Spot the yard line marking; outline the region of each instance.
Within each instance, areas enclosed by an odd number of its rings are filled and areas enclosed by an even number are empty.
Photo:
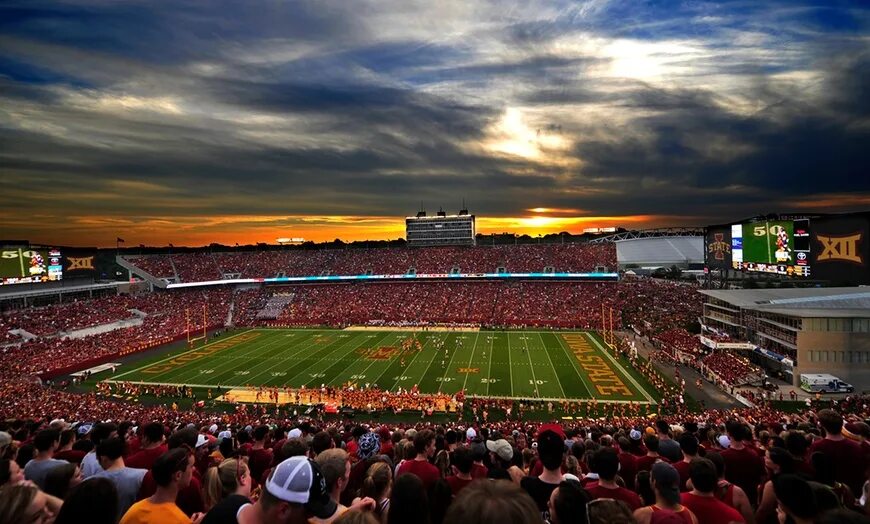
[[[219,384],[226,380],[234,381],[237,376],[235,372],[244,367],[251,366],[251,360],[258,361],[253,367],[257,367],[265,361],[263,357],[259,357],[260,354],[265,355],[271,352],[268,348],[275,346],[282,347],[278,344],[286,342],[281,337],[273,334],[271,342],[267,336],[267,342],[260,345],[255,345],[248,350],[232,356],[223,356],[227,361],[215,367],[222,370],[213,376]],[[184,381],[192,378],[187,376],[188,370],[184,370],[177,376],[170,376],[177,381]],[[197,373],[192,373],[193,377],[198,375],[199,369],[193,368]]]
[[[478,331],[475,336],[475,340],[472,346],[471,355],[469,359],[468,366],[466,367],[470,368],[473,360],[475,350],[476,350],[478,340],[480,332]],[[469,373],[465,373],[465,378],[463,384],[462,391],[465,391],[467,383]]]
[[[291,384],[293,384],[295,378],[306,373],[310,372],[310,370],[321,363],[325,359],[335,356],[339,350],[344,349],[350,342],[354,341],[354,337],[349,339],[341,341],[338,346],[328,351],[324,356],[307,366],[286,381]],[[365,343],[370,341],[368,336],[360,336],[361,341],[353,347],[352,351],[357,349]],[[302,384],[306,384],[312,380],[309,376],[309,379],[304,381]],[[333,344],[329,344],[326,349]]]
[[[407,363],[403,370],[408,370],[413,364],[419,355],[423,353],[426,347],[431,339],[427,339],[427,341],[421,345],[421,350],[416,352],[414,356],[411,361]],[[393,388],[385,391],[390,391],[394,390],[401,380],[397,380],[393,385]],[[387,369],[383,372],[386,373]],[[404,374],[399,376],[405,376]],[[431,360],[430,363],[431,366]]]
[[[431,367],[432,363],[436,360],[438,355],[436,353],[433,358],[429,361],[429,364],[418,381],[417,384],[422,384],[423,380]],[[446,341],[446,339],[449,334],[445,335],[443,340],[441,341]]]
[[[538,335],[548,359],[552,370],[556,379],[556,381],[559,385],[563,397],[566,397],[565,392],[558,374],[555,369],[555,366],[549,354],[548,348],[541,337]]]
[[[441,393],[443,384],[445,383],[443,379],[447,377],[447,373],[448,373],[458,352],[458,350],[454,347],[454,351],[447,365],[444,373],[442,376],[442,380],[439,384],[438,389],[438,393]],[[455,339],[454,341],[454,346],[455,346]]]
[[[487,396],[489,395],[489,391],[491,384],[491,375],[492,359],[494,351],[494,344],[495,336],[493,333],[493,336],[489,337],[490,341],[490,351],[488,371],[487,378],[487,387],[486,385]]]
[[[528,358],[533,379],[532,378],[534,385],[536,398],[540,398],[540,393],[538,388],[536,376],[534,370],[533,363],[531,359],[530,351],[528,345],[528,341],[524,338],[524,342],[526,349],[526,353]],[[547,346],[543,345],[545,352]]]
[[[297,351],[292,351],[292,355],[282,357],[262,357],[262,360],[268,361],[273,358],[278,362],[264,370],[259,372],[248,379],[249,383],[253,383],[253,379],[265,373],[269,372],[273,369],[278,366],[286,365],[287,362],[294,360],[301,354],[315,346],[313,338],[317,334],[312,335],[312,342],[304,346],[293,348]],[[336,340],[322,348],[320,348],[325,350],[336,344],[340,346],[344,345],[347,341]],[[263,385],[267,387],[278,387],[276,386],[271,386]],[[331,349],[327,355],[331,354],[332,350]],[[259,365],[253,367],[259,367]]]
[[[514,396],[513,378],[512,369],[511,350],[510,337],[510,333],[507,333],[508,347],[508,360],[510,375],[510,384],[511,396]]]
[[[357,360],[346,366],[340,371],[336,377],[338,377],[345,373],[345,372],[360,360]],[[355,374],[365,374],[371,366],[379,362],[383,362],[373,359],[372,359],[371,363],[364,369],[359,373]],[[376,343],[379,345],[385,341],[393,332],[386,332],[387,334]],[[368,382],[371,384],[377,384],[377,382]]]

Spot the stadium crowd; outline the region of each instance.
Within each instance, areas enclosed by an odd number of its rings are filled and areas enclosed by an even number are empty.
[[[52,312],[56,308],[63,312],[71,312],[76,319],[87,319],[87,313],[109,304],[107,309],[92,316],[94,324],[112,322],[131,316],[128,309],[135,309],[147,314],[141,324],[117,329],[81,338],[39,336],[32,340],[0,347],[0,379],[34,375],[50,375],[55,371],[78,365],[84,366],[108,357],[119,356],[170,342],[185,335],[189,326],[193,332],[202,331],[204,319],[212,328],[225,325],[231,299],[231,291],[224,289],[212,289],[205,291],[186,291],[178,293],[148,293],[137,295],[120,295],[83,302],[76,308],[60,305],[29,309],[11,313],[12,320],[27,317],[30,321],[25,327],[41,333],[49,333],[58,325],[55,321],[61,313]],[[205,305],[207,313],[205,320],[202,313]],[[46,327],[41,328],[44,318]],[[188,311],[190,322],[188,327]]]
[[[237,275],[241,278],[270,278],[280,274],[287,276],[386,274],[404,274],[413,268],[419,274],[446,274],[456,267],[463,273],[492,273],[503,267],[507,272],[543,272],[547,267],[556,272],[588,272],[602,266],[613,270],[616,266],[616,252],[613,244],[533,244],[514,246],[438,247],[419,249],[404,248],[350,249],[290,249],[283,251],[264,251],[229,253],[184,253],[167,255],[129,256],[126,260],[157,278],[177,277],[183,282],[191,282],[217,280],[228,274]]]
[[[396,424],[331,422],[264,410],[229,414],[171,411],[59,392],[53,409],[39,409],[34,402],[47,401],[40,386],[5,382],[0,414],[0,522],[83,522],[96,523],[181,522],[496,523],[639,523],[869,523],[867,500],[870,451],[867,397],[849,397],[834,409],[786,415],[766,407],[665,417],[578,418],[570,422],[537,424],[521,421]]]

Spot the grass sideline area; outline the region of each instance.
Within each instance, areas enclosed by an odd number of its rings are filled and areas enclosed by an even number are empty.
[[[417,387],[421,393],[454,393],[464,390],[467,396],[558,401],[563,399],[655,403],[652,389],[609,354],[598,333],[582,331],[423,331],[303,329],[251,329],[221,336],[189,351],[140,359],[132,370],[121,368],[106,381],[190,386],[195,388],[270,387],[319,387],[323,384],[338,387],[349,384],[377,386],[388,391]]]

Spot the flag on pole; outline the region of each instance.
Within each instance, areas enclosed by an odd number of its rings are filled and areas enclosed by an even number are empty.
[[[116,240],[116,242],[120,243],[124,243],[125,241],[125,240],[119,237],[117,237]]]

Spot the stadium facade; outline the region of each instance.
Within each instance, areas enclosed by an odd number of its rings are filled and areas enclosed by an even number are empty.
[[[828,373],[854,385],[857,391],[870,390],[870,287],[839,287],[835,288],[801,288],[742,290],[700,290],[705,297],[702,322],[702,343],[713,349],[746,350],[755,362],[761,364],[771,373],[779,372],[795,385],[800,385],[800,374]]]

